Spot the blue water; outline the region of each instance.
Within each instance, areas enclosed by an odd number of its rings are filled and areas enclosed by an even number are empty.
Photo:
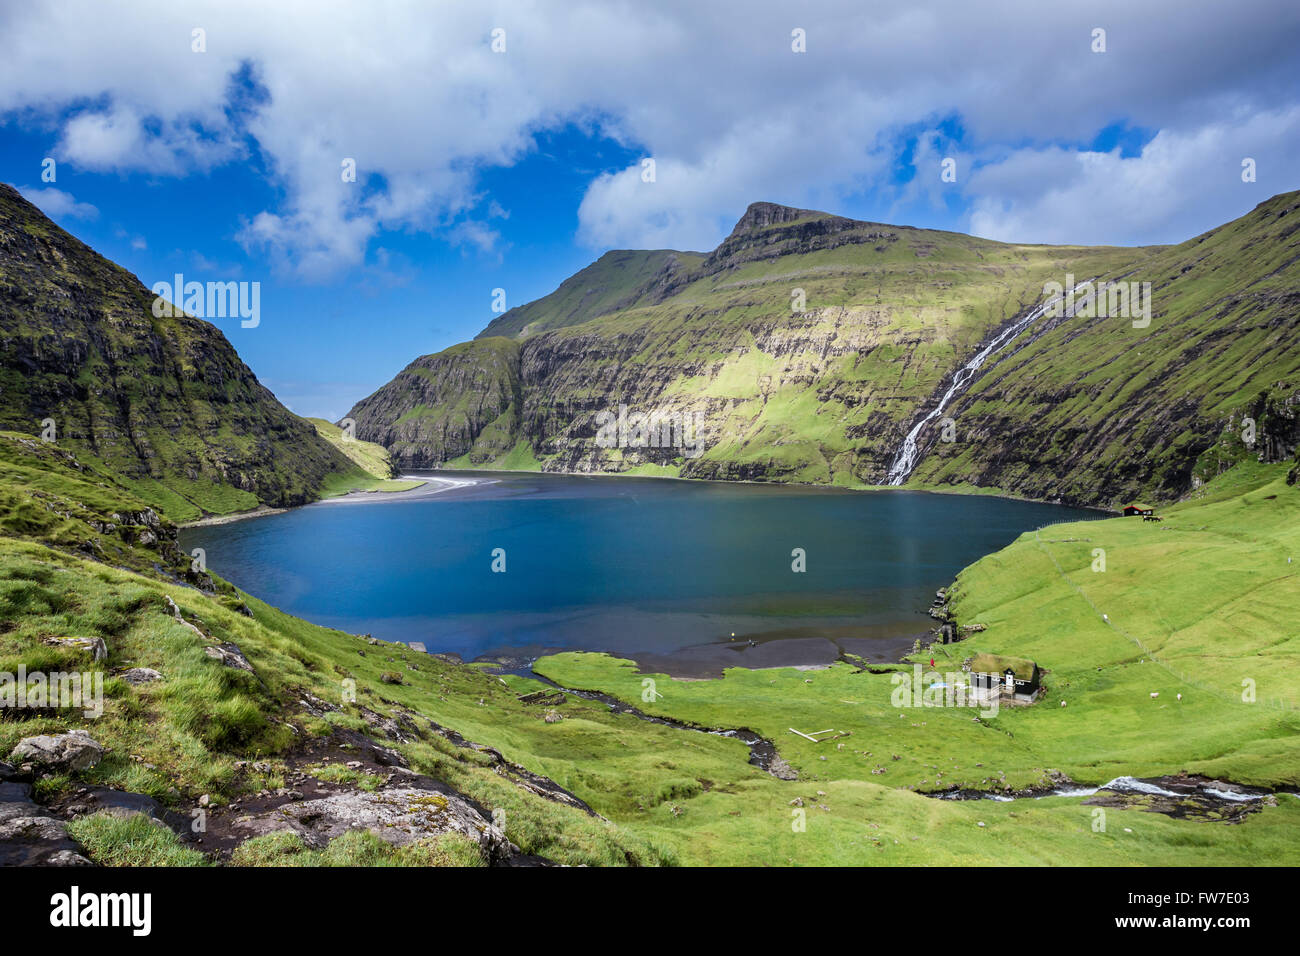
[[[1094,512],[997,498],[895,491],[867,492],[628,478],[455,472],[445,477],[480,483],[431,495],[432,484],[411,497],[369,495],[314,504],[288,513],[183,532],[184,548],[203,547],[211,570],[265,601],[311,621],[385,639],[423,642],[430,652],[453,652],[467,660],[486,655],[532,656],[553,649],[606,650],[656,662],[675,661],[680,669],[716,670],[720,661],[751,665],[829,661],[843,649],[875,659],[894,659],[933,623],[924,613],[937,588],[948,585],[961,568],[1040,524]],[[806,572],[792,571],[794,548],[805,550]],[[504,549],[505,572],[493,572],[494,549]]]

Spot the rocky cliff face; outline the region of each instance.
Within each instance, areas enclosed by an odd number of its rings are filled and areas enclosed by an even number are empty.
[[[508,452],[518,441],[521,398],[518,344],[509,339],[494,337],[461,344],[436,355],[421,357],[410,364],[394,380],[357,405],[347,415],[355,421],[357,438],[386,446],[400,468],[433,468],[468,454],[470,464],[482,464]]]
[[[492,330],[511,332],[516,351],[449,350],[420,360],[355,410],[359,436],[387,444],[402,460],[588,472],[637,470],[690,477],[848,484],[882,483],[906,431],[939,401],[957,369],[995,335],[1042,299],[1044,283],[1089,278],[1151,284],[1152,322],[1135,329],[1132,316],[1086,314],[1042,319],[987,362],[971,385],[945,409],[954,441],[943,441],[941,420],[926,429],[914,483],[970,483],[1039,498],[1099,504],[1142,493],[1171,498],[1187,491],[1227,422],[1300,365],[1295,236],[1297,193],[1266,202],[1250,215],[1177,247],[1133,249],[1004,245],[957,234],[867,223],[769,203],[753,203],[728,237],[710,254],[612,253]],[[1277,411],[1261,434],[1270,461],[1293,445]],[[673,437],[693,426],[704,433],[699,455]],[[437,385],[416,387],[410,375],[418,366],[435,373]],[[602,439],[600,424],[611,416],[632,425]]]
[[[171,503],[175,510],[227,511],[256,504],[287,505],[311,500],[327,475],[350,466],[308,423],[289,412],[257,380],[216,327],[192,317],[156,318],[152,313],[153,294],[135,278],[53,224],[9,186],[0,186],[0,429],[40,435],[51,423],[58,443],[99,460]]]

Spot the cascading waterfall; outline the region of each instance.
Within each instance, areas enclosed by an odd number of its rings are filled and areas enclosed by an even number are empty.
[[[1014,339],[1067,295],[1071,297],[1081,289],[1091,288],[1092,280],[1087,280],[1077,285],[1067,293],[1055,296],[1043,302],[995,337],[968,362],[956,372],[949,387],[936,406],[911,429],[905,438],[888,472],[887,484],[897,486],[903,483],[916,465],[919,435],[929,423],[941,415],[950,401],[966,387],[983,364],[992,354]],[[1068,308],[1066,314],[1072,314],[1073,308]]]

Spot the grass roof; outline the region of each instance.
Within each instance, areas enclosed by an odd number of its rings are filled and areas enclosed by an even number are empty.
[[[973,673],[1004,674],[1009,668],[1016,678],[1022,680],[1032,680],[1037,667],[1035,662],[1028,659],[985,653],[980,653],[975,656],[972,662],[971,669]]]

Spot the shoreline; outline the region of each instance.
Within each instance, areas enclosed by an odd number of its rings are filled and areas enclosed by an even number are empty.
[[[789,669],[812,671],[827,669],[841,662],[865,670],[890,670],[903,663],[912,654],[913,640],[932,634],[931,629],[919,625],[917,630],[902,633],[832,639],[813,635],[770,639],[751,644],[748,640],[695,644],[664,650],[597,649],[567,646],[541,646],[506,648],[488,651],[468,659],[456,652],[426,647],[426,654],[455,659],[463,664],[484,667],[491,673],[528,676],[538,661],[562,653],[603,654],[612,658],[631,661],[641,674],[665,674],[675,680],[704,681],[720,679],[731,669],[754,671]],[[411,643],[396,639],[393,643]]]
[[[488,483],[483,480],[446,478],[403,473],[390,480],[419,482],[415,487],[397,490],[360,490],[317,500],[301,507],[367,502],[419,499],[480,484]]]
[[[784,481],[767,481],[750,479],[698,478],[675,475],[634,474],[628,472],[506,469],[484,468],[480,469],[443,468],[430,470],[477,472],[487,474],[518,475],[549,475],[571,477],[622,478],[787,488],[857,493],[872,493],[900,491],[927,494],[997,498],[1014,501],[1093,510],[1115,517],[1121,516],[1119,512],[1102,505],[1070,502],[1059,499],[1041,499],[973,485],[969,486],[848,485]],[[1182,499],[1162,503],[1167,507],[1179,503]],[[418,476],[402,476],[414,479]]]
[[[814,491],[857,493],[902,492],[942,495],[984,497],[1040,504],[1087,509],[1118,518],[1119,513],[1097,505],[1034,498],[972,486],[943,488],[884,485],[863,485],[853,486],[744,479],[699,478],[600,471],[593,472],[508,469],[465,469],[451,468],[426,470],[524,476],[530,475],[595,478],[621,478],[786,488]],[[458,478],[403,473],[390,480],[418,481],[422,483],[410,489],[392,491],[374,490],[356,491],[287,507],[260,506],[256,509],[224,515],[212,515],[176,525],[178,529],[214,526],[284,513],[299,508],[328,503],[421,498],[489,482],[493,479]],[[428,488],[432,482],[440,483],[442,487]]]
[[[264,504],[255,509],[223,515],[211,515],[191,521],[177,524],[177,530],[183,530],[192,528],[222,525],[249,519],[285,513],[291,508],[273,508]]]
[[[299,508],[334,503],[427,497],[440,493],[484,483],[480,480],[443,478],[403,474],[391,480],[417,481],[421,483],[412,488],[390,491],[380,489],[351,491],[345,494],[319,499],[305,504],[286,507],[273,507],[262,505],[255,509],[223,515],[211,515],[191,521],[177,524],[178,530],[215,526],[286,513]],[[434,482],[440,483],[439,487],[427,487]]]

